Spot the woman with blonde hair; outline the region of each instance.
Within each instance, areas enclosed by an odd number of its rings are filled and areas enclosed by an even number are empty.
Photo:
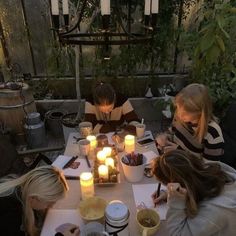
[[[176,108],[174,117],[171,129],[172,137],[167,139],[167,136],[159,136],[156,140],[159,146],[169,146],[169,149],[175,149],[177,148],[185,150],[197,156],[201,156],[207,159],[214,160],[220,160],[224,153],[224,141],[221,129],[217,122],[217,121],[212,112],[212,103],[210,95],[208,89],[205,85],[201,84],[194,83],[189,85],[184,88],[176,95],[175,100],[175,104]]]
[[[192,235],[196,236],[221,235],[235,235],[236,229],[235,219],[236,215],[236,171],[230,167],[220,162],[215,162],[197,158],[191,154],[181,150],[174,150],[165,153],[154,161],[153,172],[158,181],[167,186],[167,192],[161,192],[158,198],[155,194],[151,195],[155,204],[161,204],[162,200],[167,200],[168,208],[166,219],[167,219],[167,227],[169,234],[173,236],[178,235]]]
[[[45,216],[46,210],[52,206],[55,202],[64,197],[68,190],[68,186],[63,173],[54,167],[50,166],[43,166],[34,169],[19,178],[1,180],[0,187],[0,227],[2,232],[4,232],[4,236],[13,236],[28,235],[32,236],[39,235],[40,231],[40,217]]]

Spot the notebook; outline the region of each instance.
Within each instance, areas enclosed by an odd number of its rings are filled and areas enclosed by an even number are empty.
[[[54,166],[62,170],[66,178],[71,179],[76,178],[74,179],[79,178],[80,174],[83,172],[91,172],[91,168],[89,168],[85,158],[79,157],[78,157],[70,167],[63,169],[63,168],[68,161],[72,158],[71,156],[59,155],[56,160],[52,163],[52,166]]]
[[[151,196],[156,190],[158,185],[158,183],[154,183],[156,184],[134,184],[132,185],[135,203],[137,208],[144,205],[148,208],[152,208],[156,210],[157,211],[159,215],[161,220],[165,220],[166,218],[167,209],[168,209],[167,205],[165,202],[155,207],[154,206]],[[161,188],[161,189],[165,190],[166,188],[166,187],[162,185]]]

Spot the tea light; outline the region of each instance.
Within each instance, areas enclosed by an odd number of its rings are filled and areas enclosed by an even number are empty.
[[[98,151],[97,155],[97,159],[99,162],[100,163],[104,163],[106,158],[106,153],[103,151]]]
[[[82,200],[84,200],[90,197],[94,196],[94,185],[93,176],[91,172],[83,172],[82,174],[81,172],[80,178],[81,194]]]
[[[105,164],[107,166],[112,166],[110,167],[114,168],[114,159],[110,157],[108,157],[107,159],[106,157]]]
[[[130,153],[135,151],[135,137],[132,135],[126,135],[125,138],[125,151],[128,153]]]
[[[97,143],[96,136],[92,135],[89,135],[85,138],[90,141],[90,150],[92,151],[97,147]]]
[[[98,173],[100,178],[108,179],[108,167],[105,165],[100,165],[98,168]]]
[[[110,147],[104,147],[103,150],[103,152],[105,152],[107,157],[110,156],[111,156],[112,150],[112,148]]]

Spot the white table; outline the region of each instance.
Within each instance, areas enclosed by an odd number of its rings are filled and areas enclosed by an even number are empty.
[[[108,202],[112,200],[120,200],[124,202],[127,206],[129,208],[130,214],[129,224],[130,236],[136,236],[140,235],[136,222],[135,217],[136,219],[136,208],[133,195],[132,184],[126,181],[123,172],[121,165],[120,168],[120,176],[121,182],[113,186],[107,187],[95,186],[95,195],[99,196],[107,200]],[[68,180],[68,184],[70,189],[66,197],[55,204],[54,209],[77,209],[80,201],[80,187],[79,180]],[[79,151],[78,146],[75,142],[74,136],[78,138],[78,133],[71,133],[68,140],[64,155],[70,156],[77,155]],[[158,152],[154,143],[145,147],[137,146],[137,151],[142,153],[151,150],[157,153]],[[162,221],[160,228],[155,235],[157,236],[164,235],[166,236],[167,234],[165,227],[165,221]],[[144,177],[140,184],[151,183],[158,183],[154,178],[150,178]],[[45,234],[41,234],[41,236],[48,236]]]

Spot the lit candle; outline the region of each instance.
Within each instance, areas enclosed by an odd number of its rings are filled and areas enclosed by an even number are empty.
[[[97,143],[96,136],[92,135],[89,135],[85,138],[90,141],[90,150],[92,151],[97,147]]]
[[[104,163],[106,158],[106,153],[103,151],[98,151],[97,155],[97,159],[99,162],[100,163]]]
[[[151,10],[152,14],[157,14],[159,11],[159,0],[152,0],[152,6]]]
[[[112,150],[112,148],[110,147],[104,147],[103,149],[103,153],[104,151],[106,153],[106,157],[111,156]]]
[[[68,15],[69,13],[69,9],[68,0],[63,0],[62,3],[63,15]]]
[[[110,0],[101,0],[101,15],[110,15]]]
[[[145,6],[144,11],[144,15],[150,15],[150,12],[151,0],[145,0]]]
[[[98,168],[98,173],[100,178],[107,179],[108,179],[108,167],[105,165],[100,165]]]
[[[134,152],[135,148],[135,137],[132,135],[126,135],[125,138],[125,151],[128,153]]]
[[[110,157],[108,157],[107,159],[106,157],[105,164],[105,165],[109,167],[110,165],[113,169],[114,167],[114,159]]]
[[[51,0],[51,7],[52,15],[59,15],[59,4],[58,0]]]
[[[90,197],[94,196],[94,185],[93,176],[91,172],[83,172],[82,174],[81,172],[80,179],[81,193],[81,197],[83,201],[84,200]]]

